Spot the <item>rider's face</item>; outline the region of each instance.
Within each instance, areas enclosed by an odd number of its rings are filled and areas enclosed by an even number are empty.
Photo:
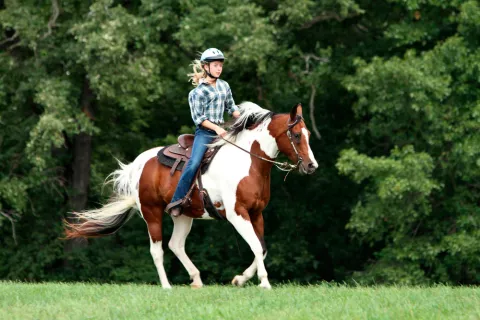
[[[208,71],[214,76],[218,78],[221,74],[223,69],[223,62],[221,61],[215,61],[211,62],[207,65],[204,66],[204,68]]]

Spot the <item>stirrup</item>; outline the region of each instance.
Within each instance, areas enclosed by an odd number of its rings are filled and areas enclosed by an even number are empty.
[[[166,206],[165,211],[166,213],[170,215],[171,214],[171,210],[177,207],[180,207],[180,211],[182,208],[181,204],[182,206],[183,199],[179,199],[179,200],[170,203]]]

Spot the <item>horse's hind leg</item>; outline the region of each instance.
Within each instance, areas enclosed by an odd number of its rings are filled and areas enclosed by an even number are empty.
[[[156,267],[161,282],[162,288],[167,289],[171,289],[171,286],[168,280],[164,267],[163,262],[164,252],[162,246],[162,220],[163,208],[142,205],[141,211],[144,218],[147,224],[150,240],[150,251]]]
[[[263,261],[265,258],[267,253],[265,244],[264,239],[264,224],[262,212],[258,214],[250,215],[251,222],[255,232],[257,236],[261,243],[263,250]],[[242,275],[236,275],[232,281],[232,284],[238,286],[242,286],[255,275],[255,273],[257,270],[257,262],[255,257],[253,263],[244,271]]]
[[[187,271],[192,281],[193,280],[191,284],[192,288],[199,288],[203,286],[199,271],[192,262],[187,255],[185,251],[185,242],[188,235],[191,229],[193,219],[185,215],[181,215],[177,217],[172,217],[174,223],[174,227],[171,239],[169,242],[169,247],[174,253],[181,262]]]

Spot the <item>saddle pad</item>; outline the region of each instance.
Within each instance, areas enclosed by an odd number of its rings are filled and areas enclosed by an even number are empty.
[[[164,154],[164,151],[171,146],[167,146],[161,149],[160,149],[158,153],[157,154],[157,158],[160,163],[163,164],[168,167],[172,168],[177,159],[176,158],[172,158]],[[207,152],[208,155],[210,153],[211,156],[209,157],[207,162],[205,162],[205,158],[203,161],[201,165],[201,173],[204,174],[207,170],[211,162],[220,148],[216,147],[217,148],[209,149]],[[181,161],[176,168],[177,171],[182,171],[183,167],[184,167],[185,163],[184,161]]]
[[[160,149],[157,154],[157,158],[160,163],[171,168],[174,164],[176,160],[176,159],[169,157],[164,154],[164,150],[166,150],[166,147]],[[183,168],[186,162],[182,161],[178,164],[176,170],[181,171],[182,171]]]

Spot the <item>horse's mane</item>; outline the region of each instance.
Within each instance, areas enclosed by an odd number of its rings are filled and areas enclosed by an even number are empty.
[[[245,129],[248,129],[257,125],[270,118],[272,118],[275,113],[271,111],[262,108],[256,104],[251,102],[243,102],[238,106],[240,110],[241,116],[232,123],[228,123],[227,126],[230,125],[230,128],[227,132],[225,139],[234,142],[236,139],[237,135]],[[209,146],[213,146],[212,147],[225,145],[223,144],[227,143],[222,139],[218,138]]]

